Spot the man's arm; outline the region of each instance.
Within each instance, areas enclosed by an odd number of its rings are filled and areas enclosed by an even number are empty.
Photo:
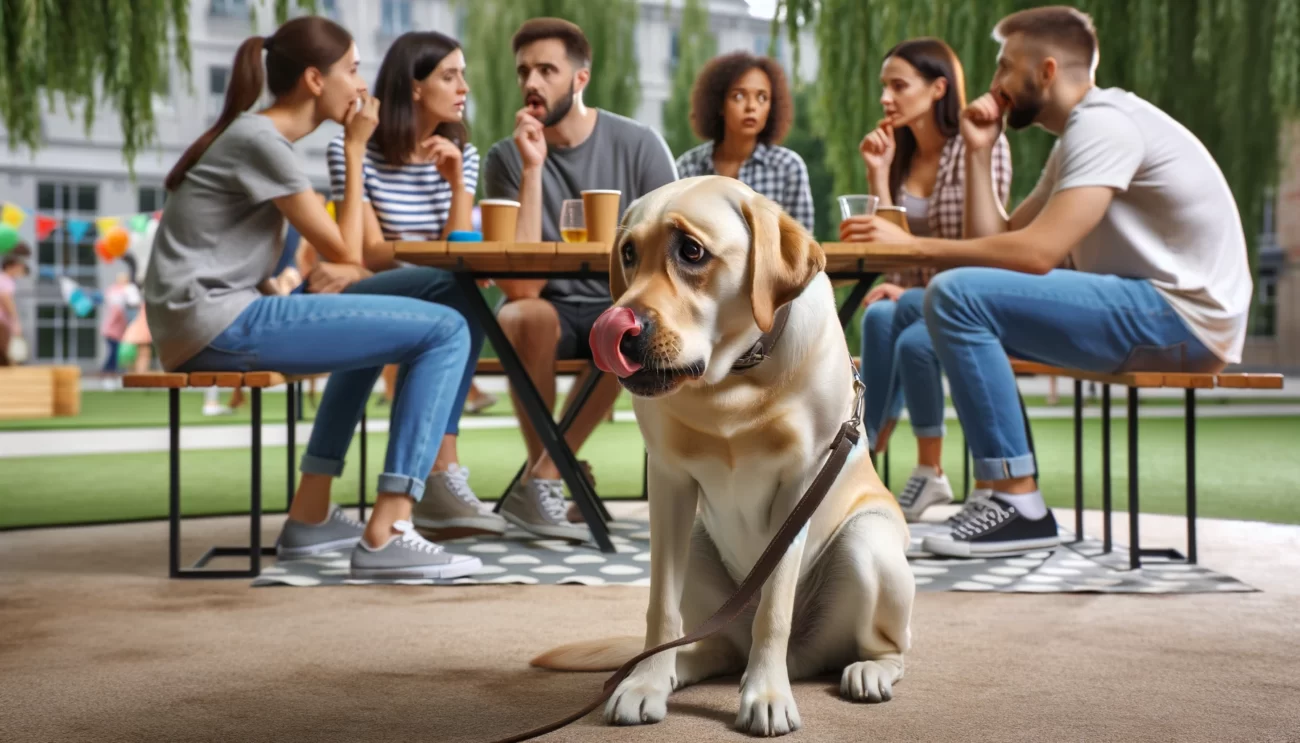
[[[541,238],[541,171],[539,166],[532,175],[526,170],[521,177],[513,173],[502,154],[501,147],[509,145],[500,144],[491,148],[483,162],[482,175],[486,197],[521,201],[520,213],[517,219],[516,240],[522,242],[538,242]],[[545,285],[545,280],[516,280],[496,280],[495,282],[509,301],[539,296]],[[530,204],[524,193],[534,191],[535,202]]]
[[[982,266],[1035,274],[1046,274],[1061,264],[1074,246],[1096,227],[1110,205],[1114,192],[1111,187],[1091,186],[1063,190],[1049,198],[1035,217],[1023,228],[986,236],[960,240],[918,239],[916,243],[928,264],[943,268],[959,266]]]
[[[638,176],[640,192],[642,196],[664,185],[678,180],[678,171],[670,150],[666,142],[658,133],[651,129],[647,129],[646,140],[641,147],[638,165]],[[633,199],[627,199],[629,205]]]

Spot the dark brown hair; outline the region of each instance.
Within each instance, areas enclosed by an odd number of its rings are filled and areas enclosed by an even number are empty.
[[[415,106],[412,94],[412,81],[424,81],[450,53],[460,48],[459,42],[449,36],[434,31],[422,32],[408,32],[400,36],[392,43],[381,64],[375,86],[375,93],[383,113],[371,140],[389,165],[405,164],[415,150],[417,140],[435,134],[445,137],[462,150],[469,139],[466,128],[461,122],[442,122],[431,132],[416,132]]]
[[[766,124],[756,139],[763,144],[779,144],[789,131],[793,118],[793,103],[783,67],[775,59],[754,55],[743,50],[715,57],[705,64],[696,80],[691,97],[691,126],[698,137],[720,144],[725,135],[724,107],[729,91],[739,78],[752,69],[761,69],[769,78],[771,89],[771,104]]]
[[[590,67],[592,59],[591,46],[581,28],[569,21],[560,18],[543,17],[531,19],[522,24],[512,38],[512,50],[515,54],[523,47],[538,41],[549,39],[558,39],[565,45],[567,55],[576,68]]]
[[[959,135],[961,114],[966,104],[964,73],[959,58],[945,42],[935,38],[924,37],[901,42],[885,54],[884,61],[894,56],[910,64],[928,84],[943,77],[947,82],[945,95],[932,106],[934,124],[940,133],[948,139]],[[891,198],[897,203],[902,185],[917,149],[916,137],[908,126],[895,130],[896,151],[890,167],[889,184]]]
[[[292,91],[308,68],[315,68],[324,72],[347,53],[353,43],[351,34],[335,22],[319,16],[303,16],[285,23],[270,37],[251,36],[237,48],[222,111],[218,120],[187,149],[167,176],[165,186],[169,191],[178,188],[189,169],[197,162],[212,143],[243,112],[248,110],[257,102],[265,88],[278,98]],[[266,53],[265,65],[262,57],[264,49]]]
[[[1059,5],[1033,8],[1020,11],[1004,17],[995,27],[993,38],[1001,43],[1014,34],[1022,34],[1033,41],[1044,43],[1078,57],[1077,61],[1086,63],[1091,71],[1097,62],[1098,41],[1093,21],[1089,15],[1073,7]]]

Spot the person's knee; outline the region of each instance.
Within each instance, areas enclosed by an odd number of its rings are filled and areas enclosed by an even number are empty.
[[[944,320],[969,307],[971,296],[971,288],[978,279],[978,272],[983,269],[969,268],[956,268],[937,274],[928,285],[923,298],[923,313],[926,323],[934,327],[940,326]]]
[[[430,330],[426,338],[426,345],[448,353],[469,356],[471,345],[471,337],[467,320],[458,312],[453,309],[441,305],[427,304],[423,308],[428,319]]]
[[[892,323],[896,308],[893,301],[886,299],[882,299],[867,306],[863,314],[862,327],[864,336],[871,332],[886,331]]]
[[[928,329],[923,322],[917,322],[905,329],[899,336],[895,345],[895,357],[900,365],[924,361],[934,357],[933,345]]]
[[[553,305],[545,300],[537,298],[527,298],[508,302],[497,313],[498,322],[506,336],[517,346],[523,345],[534,347],[544,344],[555,345],[559,338],[560,332],[559,318]]]

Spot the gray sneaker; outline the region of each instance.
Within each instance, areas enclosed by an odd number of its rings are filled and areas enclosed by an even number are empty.
[[[364,531],[364,525],[350,517],[335,504],[331,504],[329,514],[324,521],[318,524],[310,524],[292,519],[286,520],[278,540],[277,549],[277,558],[289,560],[309,557],[328,552],[350,549],[360,540]]]
[[[908,523],[920,522],[923,512],[932,506],[950,503],[954,499],[951,487],[945,475],[938,474],[933,468],[925,466],[917,466],[911,474],[902,493],[896,498]]]
[[[538,536],[583,541],[591,539],[591,532],[585,523],[573,524],[567,518],[567,511],[562,480],[529,479],[516,484],[507,496],[500,512],[506,520]]]
[[[353,549],[351,559],[351,577],[358,579],[385,579],[418,578],[451,579],[470,575],[482,569],[482,562],[476,557],[449,553],[440,545],[428,541],[416,532],[411,521],[399,520],[392,527],[399,532],[379,548],[372,548],[363,540],[359,541]]]
[[[506,531],[507,522],[488,505],[481,502],[469,486],[469,469],[453,465],[447,471],[431,474],[426,483],[426,489],[422,498],[414,505],[412,521],[418,530],[429,533],[436,533],[439,538],[449,538],[453,536],[466,536],[476,534],[502,535]]]

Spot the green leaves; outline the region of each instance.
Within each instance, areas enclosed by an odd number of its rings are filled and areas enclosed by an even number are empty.
[[[692,130],[690,116],[692,91],[700,69],[716,54],[717,46],[716,40],[709,26],[709,15],[703,0],[686,0],[682,10],[678,33],[679,62],[673,72],[671,94],[663,109],[663,134],[674,156],[679,156],[700,142]]]

